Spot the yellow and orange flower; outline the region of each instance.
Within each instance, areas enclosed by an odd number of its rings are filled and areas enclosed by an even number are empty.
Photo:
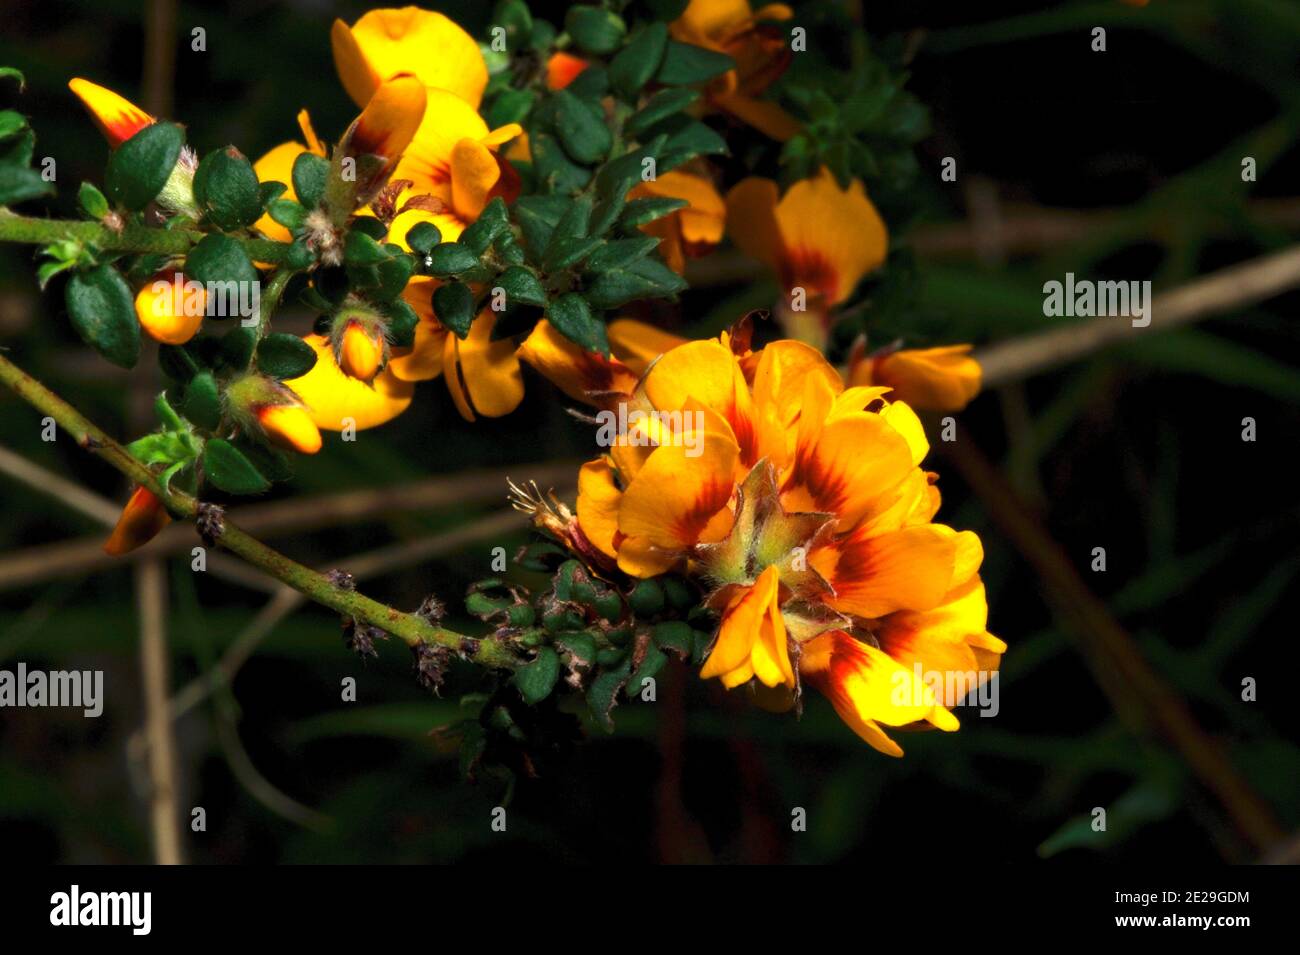
[[[736,67],[712,82],[706,91],[706,100],[711,107],[734,116],[774,139],[784,142],[798,133],[802,126],[777,104],[759,97],[785,70],[792,55],[788,32],[775,24],[792,19],[794,11],[783,3],[767,4],[755,12],[747,0],[691,0],[681,16],[670,25],[671,35],[677,40],[728,54],[736,61]]]
[[[386,8],[369,11],[350,27],[343,20],[335,20],[330,34],[336,67],[343,85],[358,106],[364,106],[383,82],[401,74],[411,74],[430,90],[439,89],[453,94],[474,108],[479,106],[488,81],[488,70],[477,42],[462,28],[443,14],[409,6],[400,9]]]
[[[935,411],[957,411],[962,409],[979,393],[982,377],[981,365],[970,355],[972,345],[962,344],[924,349],[884,349],[875,354],[866,354],[865,340],[860,340],[850,357],[848,372],[849,384],[855,386],[878,385],[892,388],[891,398],[904,401],[918,408]]]
[[[112,91],[82,78],[73,78],[68,84],[73,93],[77,95],[108,142],[111,148],[115,149],[142,129],[156,122],[155,118],[134,104]]]
[[[858,180],[851,182],[847,190],[841,188],[830,171],[823,167],[814,177],[797,182],[781,197],[774,181],[757,177],[746,178],[733,187],[727,195],[727,233],[741,250],[773,269],[786,292],[800,287],[806,291],[809,312],[834,306],[846,300],[863,277],[883,263],[889,246],[886,226]]]
[[[931,522],[940,504],[934,477],[919,466],[929,447],[919,420],[907,403],[886,401],[884,387],[849,387],[816,349],[788,339],[751,353],[742,335],[686,343],[663,353],[625,400],[642,413],[640,431],[618,435],[606,455],[585,465],[580,473],[576,524],[583,538],[611,564],[635,578],[683,570],[713,587],[709,602],[721,615],[720,631],[701,672],[730,688],[753,682],[794,699],[804,680],[822,690],[848,725],[876,749],[897,756],[902,751],[881,728],[924,722],[951,731],[958,723],[921,673],[969,671],[975,684],[989,675],[1006,645],[986,631],[987,607],[977,573],[983,553],[977,536]]]
[[[638,184],[629,194],[629,199],[644,198],[671,198],[687,201],[687,206],[642,226],[641,231],[661,239],[659,250],[667,264],[680,275],[684,271],[686,258],[704,255],[722,240],[727,212],[725,202],[708,177],[697,173],[675,169],[659,175],[656,179]]]
[[[305,375],[284,382],[303,402],[310,420],[317,428],[339,432],[349,427],[364,430],[387,423],[407,409],[412,400],[414,385],[397,377],[391,370],[391,365],[373,374],[371,380],[365,381],[344,372],[336,362],[333,345],[328,337],[314,334],[305,337],[304,341],[317,353],[316,363]]]
[[[171,518],[162,502],[154,493],[144,486],[137,486],[125,506],[110,536],[103,546],[104,551],[111,556],[119,556],[142,546],[154,537],[170,522]]]

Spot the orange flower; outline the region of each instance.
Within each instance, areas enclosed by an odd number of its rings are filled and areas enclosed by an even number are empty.
[[[923,673],[970,672],[972,689],[994,669],[1005,644],[986,632],[987,607],[977,573],[983,555],[977,536],[931,522],[940,502],[933,476],[919,467],[929,447],[917,415],[903,402],[887,402],[884,387],[846,387],[840,376],[814,348],[786,339],[753,354],[739,329],[719,340],[687,342],[662,354],[627,398],[626,407],[648,413],[610,442],[608,454],[584,466],[580,475],[576,523],[584,540],[631,577],[647,577],[682,569],[713,587],[708,603],[721,615],[718,636],[701,672],[730,688],[753,681],[793,697],[803,679],[823,691],[848,725],[871,745],[895,756],[902,752],[880,727],[924,722],[951,731],[958,723]],[[542,372],[558,379],[552,361]]]
[[[792,56],[788,32],[773,22],[791,20],[794,11],[784,4],[769,4],[754,12],[747,0],[691,0],[684,12],[670,27],[673,37],[681,41],[727,54],[736,61],[736,67],[712,82],[706,92],[708,105],[731,114],[776,140],[784,142],[798,133],[802,126],[775,103],[758,97],[785,71]]]
[[[341,20],[335,20],[330,35],[337,70],[347,92],[359,106],[364,106],[383,82],[403,73],[412,74],[427,88],[447,91],[477,109],[488,80],[488,70],[477,43],[467,32],[443,14],[410,6],[399,9],[386,8],[369,11],[350,27]]]
[[[413,398],[414,386],[393,374],[390,366],[376,373],[368,381],[344,372],[336,362],[333,347],[328,337],[312,334],[303,339],[317,354],[316,364],[304,375],[284,382],[305,405],[308,415],[316,427],[339,432],[350,426],[358,430],[366,430],[388,422],[406,410]]]
[[[146,487],[138,486],[132,494],[123,510],[115,527],[102,549],[111,556],[119,556],[142,546],[158,534],[172,520],[161,500]]]
[[[842,190],[829,170],[823,167],[815,177],[797,182],[781,197],[774,181],[756,177],[744,179],[730,190],[726,198],[728,235],[742,251],[768,266],[776,275],[789,298],[776,312],[789,333],[820,348],[826,341],[832,309],[850,296],[861,279],[884,262],[888,245],[887,229],[859,180],[853,180],[847,190]]]
[[[82,78],[75,78],[69,81],[69,87],[79,98],[107,140],[111,148],[115,149],[145,127],[156,122],[155,118],[116,93]]]
[[[475,421],[476,414],[488,417],[500,417],[514,410],[523,399],[524,386],[514,341],[509,338],[492,341],[492,332],[499,315],[490,308],[484,308],[474,320],[464,341],[439,322],[433,309],[432,294],[438,284],[433,280],[417,277],[409,283],[402,295],[420,316],[412,348],[391,360],[386,371],[401,381],[410,382],[432,379],[444,374],[448,389],[459,412],[468,421]]]
[[[970,354],[972,345],[964,344],[924,349],[886,349],[874,355],[865,355],[865,340],[860,340],[850,358],[848,376],[850,385],[882,385],[892,389],[892,398],[905,401],[919,408],[936,411],[957,411],[963,409],[979,392],[982,374],[980,366]]]
[[[727,213],[725,203],[710,179],[704,176],[676,169],[660,174],[656,179],[638,184],[629,194],[629,199],[644,198],[669,198],[686,200],[688,206],[642,226],[641,231],[661,239],[659,250],[667,264],[679,274],[684,273],[686,256],[697,257],[706,253],[722,240]]]

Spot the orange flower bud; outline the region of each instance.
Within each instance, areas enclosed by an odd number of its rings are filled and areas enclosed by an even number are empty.
[[[268,439],[273,443],[288,450],[294,450],[304,454],[315,454],[322,448],[322,437],[318,428],[306,410],[298,405],[265,405],[256,409],[255,414]]]
[[[111,556],[119,556],[142,546],[158,534],[172,520],[161,500],[146,487],[138,486],[124,508],[115,527],[102,549]]]
[[[353,320],[346,325],[340,342],[338,363],[341,370],[350,376],[364,382],[370,382],[379,370],[384,356],[384,343],[373,331],[369,330],[359,321]]]
[[[84,79],[75,78],[69,81],[69,87],[79,98],[107,140],[111,148],[115,149],[142,129],[156,121],[152,116],[114,92]]]
[[[177,282],[177,273],[161,273],[140,289],[135,300],[135,310],[142,327],[152,337],[163,344],[182,345],[189,341],[197,332],[202,322],[206,305],[206,293],[201,285]]]
[[[564,89],[580,74],[589,66],[588,60],[563,52],[556,52],[549,59],[547,63],[547,85],[550,89],[557,90]]]

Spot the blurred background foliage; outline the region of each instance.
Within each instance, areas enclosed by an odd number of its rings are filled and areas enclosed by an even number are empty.
[[[996,719],[965,710],[960,734],[908,734],[898,762],[868,749],[815,697],[802,720],[766,714],[673,664],[661,679],[658,703],[621,706],[615,732],[554,755],[512,790],[507,833],[489,830],[490,810],[504,798],[500,780],[461,783],[453,745],[429,731],[457,715],[457,695],[477,688],[466,672],[435,699],[412,680],[408,651],[392,641],[367,663],[344,651],[332,614],[307,605],[273,626],[232,681],[177,721],[182,809],[205,808],[206,832],[184,832],[189,860],[200,862],[649,861],[948,861],[959,851],[986,862],[1250,861],[1257,858],[1174,750],[1125,726],[1079,651],[1079,635],[1052,611],[1045,587],[946,459],[938,457],[945,521],[984,539],[991,629],[1009,641]],[[1045,328],[1041,284],[1070,271],[1095,278],[1152,279],[1157,291],[1291,244],[1300,228],[1300,7],[1288,0],[1154,0],[1143,9],[1112,2],[952,4],[908,1],[842,7],[865,24],[877,54],[907,65],[907,89],[929,112],[888,268],[863,291],[873,343],[990,342]],[[1287,832],[1300,825],[1300,755],[1287,691],[1300,556],[1293,453],[1300,425],[1296,292],[1180,330],[1134,337],[1133,344],[983,395],[960,417],[960,434],[991,460]],[[137,624],[130,568],[0,577],[0,667],[104,668],[108,708],[98,721],[63,710],[0,713],[0,839],[10,860],[136,862],[150,859],[144,764],[129,742],[142,723]],[[150,5],[176,10],[172,109],[201,153],[233,141],[252,157],[295,135],[294,113],[307,106],[322,137],[336,138],[355,112],[335,78],[327,34],[333,16],[352,21],[369,6],[358,2],[232,0]],[[0,60],[26,73],[28,92],[1,94],[33,117],[38,155],[57,157],[59,194],[49,213],[74,216],[76,183],[101,180],[106,149],[65,85],[77,74],[141,99],[147,14],[134,0],[9,0]],[[333,440],[269,500],[419,481],[473,467],[505,466],[523,479],[541,462],[581,458],[594,448],[557,393],[531,373],[524,405],[507,419],[463,423],[439,382],[422,387],[410,412],[350,445]],[[467,582],[487,574],[492,546],[515,551],[525,533],[475,530],[505,502],[502,498],[358,521],[320,520],[270,542],[314,566],[347,566],[348,555],[457,530],[473,542],[381,575],[367,590],[406,609],[434,590],[457,608]],[[0,246],[0,346],[115,435],[147,431],[153,390],[80,347],[62,312],[62,294],[37,295],[32,249]],[[201,677],[246,632],[268,596],[190,569],[183,555],[168,560],[173,688]],[[102,537],[104,529],[62,502],[0,475],[0,566],[13,570],[47,544]],[[652,317],[687,334],[713,334],[776,293],[723,254],[701,263],[681,307]],[[118,502],[127,492],[119,476],[66,442],[42,443],[35,412],[1,395],[0,445]],[[474,33],[486,27],[486,3],[437,4]],[[846,47],[796,54],[795,72],[853,52]],[[791,833],[791,808],[807,808],[808,832]],[[1241,157],[1257,158],[1258,182],[1241,182]],[[1107,548],[1106,573],[1087,570],[1094,546]],[[1087,826],[1094,806],[1108,808],[1106,834]],[[356,677],[358,702],[341,702],[340,680]],[[1092,27],[1107,28],[1107,52],[1090,51]],[[1258,680],[1258,702],[1240,701],[1242,678]],[[189,51],[194,26],[207,30],[207,52]],[[938,177],[945,156],[957,159],[957,182]],[[1259,423],[1256,443],[1240,439],[1245,416]],[[832,4],[794,5],[811,22]]]

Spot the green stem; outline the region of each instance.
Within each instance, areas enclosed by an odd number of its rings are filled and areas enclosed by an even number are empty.
[[[107,252],[130,252],[184,255],[204,234],[187,230],[171,230],[132,224],[125,225],[120,232],[98,222],[86,220],[61,220],[22,216],[0,207],[0,241],[35,244],[47,244],[71,239]],[[289,244],[266,239],[243,238],[238,240],[252,261],[279,265],[285,262],[290,248]]]
[[[465,654],[475,662],[488,667],[513,667],[517,661],[511,649],[498,637],[474,638],[431,624],[426,618],[396,610],[356,591],[338,587],[330,578],[291,559],[257,540],[228,520],[218,538],[223,547],[320,604],[392,634],[412,646],[424,643],[444,646]],[[176,490],[167,491],[148,467],[54,392],[0,355],[0,382],[37,409],[51,417],[84,448],[96,454],[137,484],[143,485],[164,501],[172,515],[192,522],[200,513],[199,499]]]

